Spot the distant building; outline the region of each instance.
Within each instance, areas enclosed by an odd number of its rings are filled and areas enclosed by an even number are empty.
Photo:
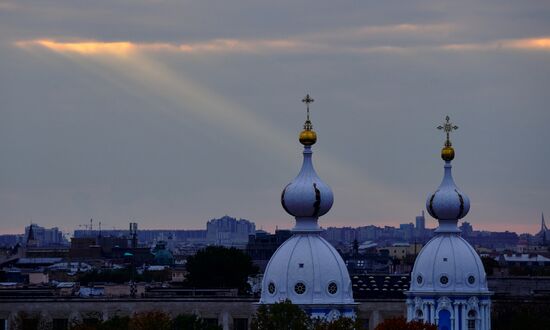
[[[27,232],[26,231],[26,236],[25,245],[27,248],[36,247],[38,246],[38,241],[34,235],[33,224],[32,224],[27,228],[29,228]]]
[[[101,246],[97,244],[97,238],[89,237],[73,237],[71,240],[71,245],[69,251],[69,257],[72,259],[98,259],[102,257]]]
[[[517,245],[519,241],[519,237],[516,233],[507,231],[503,232],[476,231],[472,231],[468,236],[464,235],[464,238],[471,244],[477,246],[481,246],[497,250],[514,250]]]
[[[344,256],[346,266],[350,274],[386,274],[390,272],[392,265],[392,261],[389,255],[386,250],[382,253],[373,252],[362,254],[348,256]],[[355,297],[355,291],[354,294]]]
[[[514,266],[521,267],[539,267],[550,266],[550,258],[547,258],[541,255],[530,253],[532,254],[526,254],[520,253],[514,254],[510,253],[508,254],[504,254],[496,258],[495,258],[502,266],[506,266],[510,267]]]
[[[254,223],[244,219],[240,219],[238,220],[227,215],[221,218],[208,221],[207,226],[206,237],[207,243],[216,245],[229,246],[244,246],[248,243],[249,235],[254,234],[256,230]]]
[[[260,272],[264,270],[267,263],[279,246],[291,236],[291,230],[276,230],[275,234],[270,234],[264,231],[257,231],[255,235],[250,235],[246,250],[247,253],[252,259],[255,264],[260,267]]]
[[[469,222],[465,221],[461,224],[460,228],[463,237],[468,237],[472,236],[473,231],[473,227],[472,226]]]
[[[387,249],[390,257],[397,259],[404,259],[408,256],[413,256],[418,254],[422,248],[422,244],[418,243],[414,244],[406,243],[394,243],[389,247],[380,249]]]
[[[356,239],[356,232],[355,228],[347,227],[329,227],[321,233],[321,236],[334,245],[344,244],[348,244]]]
[[[415,236],[418,238],[423,238],[425,235],[426,228],[425,227],[425,220],[424,211],[421,212],[423,213],[419,216],[416,216],[415,221]]]
[[[24,241],[28,246],[38,247],[57,246],[64,245],[68,244],[67,240],[63,237],[63,233],[57,227],[49,228],[45,228],[40,226],[36,224],[31,224],[25,228]]]
[[[132,247],[131,239],[123,237],[100,236],[102,237],[72,237],[71,244],[69,251],[69,258],[77,260],[102,259],[114,259],[123,262],[135,262],[136,264],[149,263],[153,262],[154,256],[151,252],[149,247]]]
[[[539,232],[535,235],[535,237],[538,243],[542,245],[549,245],[550,243],[550,232],[547,227],[545,223],[544,215],[542,212],[541,219],[541,228]]]
[[[415,228],[413,223],[410,223],[406,224],[400,224],[400,228],[399,228],[402,239],[407,242],[411,242],[413,239]]]
[[[22,242],[22,235],[6,234],[4,235],[0,235],[0,247],[13,247],[18,244]]]
[[[379,235],[380,228],[376,226],[372,225],[368,225],[370,226],[358,227],[356,230],[356,239],[361,242],[366,241],[373,241],[377,239],[378,239]]]
[[[175,242],[179,242],[205,244],[206,242],[206,230],[202,229],[198,230],[173,230],[151,229],[140,229],[137,233],[138,244],[143,245],[147,245],[149,246],[160,240],[166,240],[171,237]],[[130,237],[130,230],[114,229],[110,230],[102,230],[101,233],[102,236],[120,237]],[[72,236],[77,238],[84,237],[98,237],[100,234],[100,230],[75,230]]]

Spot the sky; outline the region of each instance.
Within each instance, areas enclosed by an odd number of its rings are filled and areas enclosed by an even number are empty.
[[[186,0],[108,0],[86,1],[62,0],[0,1],[0,233],[19,233],[31,222],[73,231],[93,218],[105,228],[126,228],[129,221],[139,222],[140,228],[203,229],[207,220],[225,215],[253,220],[259,229],[292,228],[294,221],[280,206],[280,192],[300,170],[302,150],[297,138],[305,118],[305,106],[300,102],[307,92],[316,100],[311,106],[311,118],[318,137],[313,156],[317,172],[334,190],[335,200],[332,210],[320,219],[321,226],[395,225],[411,222],[425,207],[425,198],[438,187],[443,173],[443,162],[439,156],[445,135],[436,129],[448,114],[459,128],[451,136],[457,154],[452,168],[456,183],[473,203],[466,220],[478,229],[537,233],[542,212],[550,213],[550,146],[550,2],[530,0],[447,1],[431,0],[418,1]],[[427,226],[436,227],[436,221],[427,215]]]

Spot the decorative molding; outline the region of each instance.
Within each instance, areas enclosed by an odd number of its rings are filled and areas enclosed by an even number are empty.
[[[475,310],[478,314],[479,312],[479,300],[478,298],[474,296],[469,298],[467,304],[468,310]]]

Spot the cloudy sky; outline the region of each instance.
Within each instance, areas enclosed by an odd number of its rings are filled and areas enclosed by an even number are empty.
[[[205,221],[225,214],[250,219],[263,229],[288,228],[294,223],[279,204],[281,190],[297,173],[301,163],[301,150],[297,140],[306,112],[300,101],[307,91],[313,96],[312,120],[319,137],[313,156],[318,173],[335,191],[334,209],[321,219],[322,226],[395,225],[411,221],[424,207],[426,196],[438,187],[443,171],[439,153],[445,137],[435,128],[448,115],[460,127],[452,137],[457,155],[454,164],[455,181],[473,202],[467,220],[477,229],[537,232],[542,211],[550,212],[550,129],[550,2],[534,0],[454,1],[425,0],[419,1],[106,0],[90,1],[58,0],[0,1],[0,233],[19,232],[30,222],[72,230],[92,219],[103,222],[103,228],[126,228],[130,218],[145,228],[203,228]]]

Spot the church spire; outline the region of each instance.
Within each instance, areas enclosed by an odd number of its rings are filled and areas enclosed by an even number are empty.
[[[333,194],[329,186],[322,181],[317,174],[313,166],[312,159],[312,145],[315,144],[317,137],[315,131],[313,131],[311,122],[309,116],[309,105],[314,101],[308,93],[303,100],[307,107],[307,113],[303,131],[300,134],[299,139],[300,143],[304,146],[302,167],[299,173],[284,189],[281,195],[281,203],[285,211],[296,218],[296,226],[293,230],[296,232],[319,232],[320,228],[317,223],[318,218],[328,212],[332,206],[333,200]]]
[[[442,130],[446,133],[446,140],[444,144],[444,147],[441,152],[441,156],[443,160],[447,161],[451,161],[453,160],[455,155],[454,150],[454,148],[452,148],[452,144],[450,140],[450,133],[455,130],[458,129],[458,126],[454,125],[450,122],[450,117],[446,116],[444,124],[437,127],[437,129]]]
[[[306,104],[307,110],[306,120],[303,127],[303,131],[300,134],[299,139],[300,143],[306,146],[310,146],[316,143],[317,138],[316,133],[313,129],[313,126],[310,120],[310,108],[309,110],[310,103],[314,102],[313,97],[312,99],[308,93],[305,98],[301,101]]]
[[[426,208],[431,216],[439,220],[439,226],[436,232],[444,232],[457,233],[461,231],[457,228],[457,221],[462,218],[468,213],[470,206],[469,198],[459,190],[454,181],[452,175],[452,167],[451,162],[455,157],[454,149],[450,140],[450,133],[458,128],[458,126],[451,124],[449,116],[446,116],[444,124],[437,127],[439,129],[444,131],[446,135],[446,140],[443,148],[441,152],[441,158],[445,161],[444,170],[444,177],[438,189],[432,194],[428,198],[426,202]]]
[[[29,227],[29,229],[27,239],[27,244],[31,243],[36,240],[35,239],[33,228],[33,224],[31,223]]]

